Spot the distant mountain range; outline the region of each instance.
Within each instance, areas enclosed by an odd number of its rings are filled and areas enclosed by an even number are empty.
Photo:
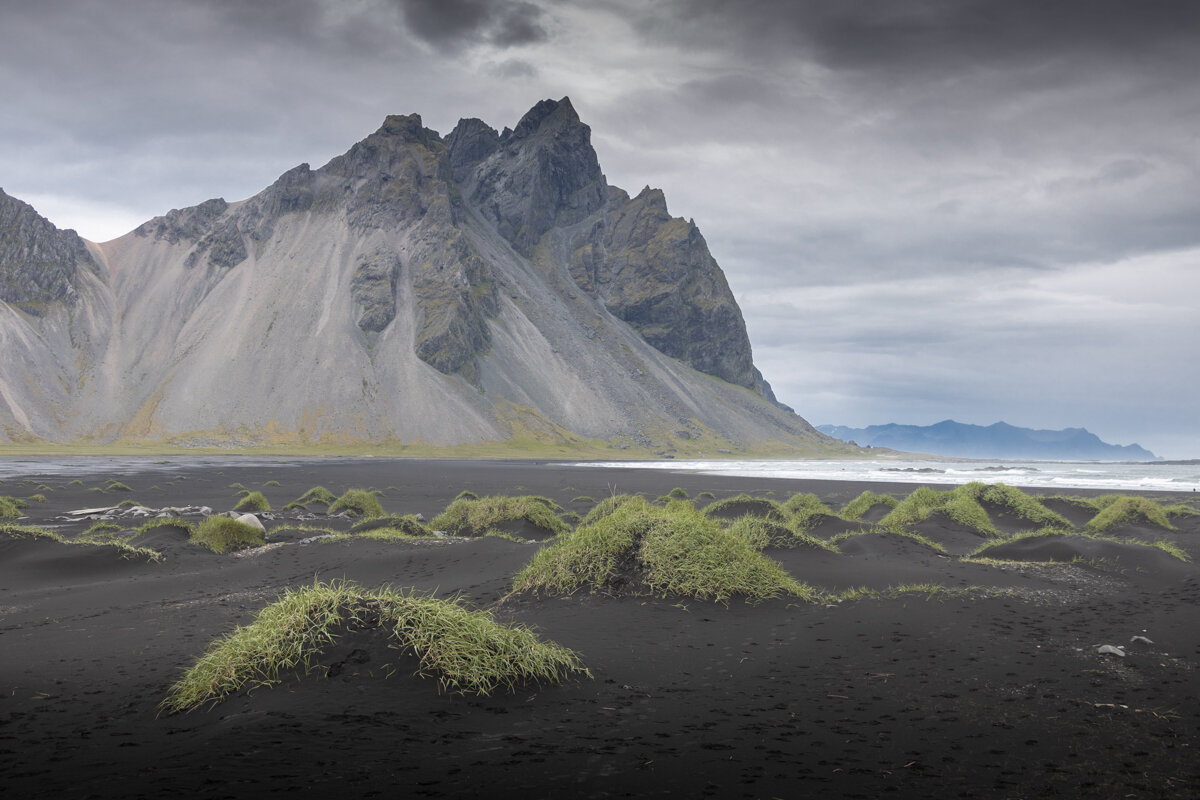
[[[982,426],[946,420],[929,426],[900,425],[895,423],[858,428],[825,424],[817,426],[818,430],[833,437],[860,445],[954,457],[1053,460],[1114,461],[1145,461],[1158,460],[1157,456],[1136,444],[1118,445],[1105,443],[1094,434],[1082,428],[1068,428],[1061,430],[1038,430],[1013,426],[1003,422]]]

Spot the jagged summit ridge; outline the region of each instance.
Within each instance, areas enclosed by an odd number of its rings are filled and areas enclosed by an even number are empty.
[[[75,271],[80,268],[95,270],[96,265],[85,243],[74,230],[61,230],[39,215],[30,205],[10,196],[0,188],[0,301],[17,305],[28,313],[39,315],[44,304],[60,302],[73,306],[78,298],[75,288]]]
[[[499,132],[479,119],[463,119],[444,139],[414,114],[388,116],[377,130],[318,168],[299,164],[252,198],[232,203],[219,198],[165,214],[104,245],[79,245],[108,271],[75,271],[66,279],[84,313],[67,313],[66,291],[58,290],[41,321],[24,312],[0,315],[0,334],[20,338],[29,351],[0,374],[0,438],[180,439],[243,435],[253,441],[382,441],[445,444],[502,440],[518,434],[550,439],[577,436],[665,447],[681,441],[829,446],[806,422],[778,405],[755,367],[743,320],[723,274],[694,223],[670,217],[662,192],[648,187],[635,197],[607,184],[584,124],[567,98],[539,102],[512,128]],[[68,387],[53,397],[16,387],[39,384]]]

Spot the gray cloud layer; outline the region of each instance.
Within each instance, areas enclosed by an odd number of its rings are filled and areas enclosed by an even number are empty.
[[[248,197],[298,162],[323,163],[375,128],[387,113],[420,112],[429,126],[446,132],[461,115],[509,126],[538,99],[569,94],[588,124],[610,181],[635,191],[646,183],[663,187],[673,213],[696,218],[743,305],[759,361],[783,398],[816,423],[932,422],[947,417],[984,424],[999,420],[1040,427],[1085,425],[1109,440],[1140,443],[1168,455],[1200,455],[1200,433],[1188,398],[1200,391],[1196,358],[1200,247],[1200,5],[1162,2],[945,0],[941,2],[636,0],[359,0],[126,0],[37,3],[0,0],[0,186],[88,237],[109,239],[155,214],[214,196]]]

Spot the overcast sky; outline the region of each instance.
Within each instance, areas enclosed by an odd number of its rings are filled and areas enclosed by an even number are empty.
[[[655,0],[0,0],[0,187],[92,241],[113,239],[153,216],[221,195],[230,201],[253,195],[300,161],[320,166],[378,127],[387,113],[416,113],[443,135],[463,116],[511,127],[537,100],[568,95],[587,124],[609,182],[634,192],[646,184],[664,189],[671,213],[696,220],[741,304],[759,365],[781,398],[814,424],[932,423],[944,419],[1045,428],[1086,427],[1112,443],[1139,443],[1165,457],[1200,457],[1200,3],[1113,0],[889,0]]]

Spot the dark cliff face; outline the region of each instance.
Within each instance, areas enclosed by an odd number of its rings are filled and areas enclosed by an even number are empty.
[[[528,112],[514,129],[496,137],[493,150],[489,136],[480,130],[477,121],[463,121],[451,136],[453,145],[451,160],[469,191],[469,200],[523,256],[530,257],[535,246],[551,228],[570,226],[602,208],[607,187],[590,139],[590,128],[580,121],[568,98],[558,101],[544,100]]]
[[[604,214],[576,241],[570,264],[571,275],[582,289],[601,301],[614,315],[632,325],[652,346],[700,371],[761,393],[742,316],[723,274],[694,223],[669,216],[662,192],[648,187],[633,199],[618,191],[611,192]]]
[[[48,304],[63,303],[73,307],[76,301],[75,276],[78,268],[95,269],[95,264],[83,240],[72,230],[60,230],[25,203],[9,196],[0,189],[0,300],[14,305],[29,313],[40,316]]]
[[[751,347],[740,311],[725,278],[695,224],[669,216],[662,193],[648,188],[635,198],[607,185],[590,140],[590,128],[580,121],[568,98],[557,102],[545,99],[528,112],[513,130],[499,134],[478,120],[462,120],[448,139],[452,174],[481,215],[492,221],[517,252],[529,257],[545,235],[554,228],[573,229],[569,270],[576,283],[660,351],[681,360],[697,370],[747,388],[774,402],[770,387],[753,366]]]

